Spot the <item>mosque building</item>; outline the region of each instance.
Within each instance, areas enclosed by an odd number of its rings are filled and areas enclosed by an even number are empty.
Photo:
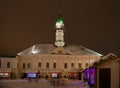
[[[99,60],[102,55],[98,53],[84,47],[80,45],[68,44],[65,43],[64,38],[64,25],[65,27],[64,21],[61,14],[59,14],[58,18],[55,24],[55,40],[54,44],[36,44],[25,50],[19,53],[18,53],[16,57],[11,59],[5,59],[1,57],[0,60],[0,71],[2,74],[3,70],[1,69],[4,69],[4,72],[7,71],[14,73],[15,73],[16,76],[19,77],[22,75],[20,74],[34,73],[38,73],[40,77],[46,77],[44,76],[52,77],[54,76],[75,78],[78,76],[78,72],[80,72],[84,69],[88,67],[93,62],[97,60]],[[3,63],[4,61],[4,65]]]

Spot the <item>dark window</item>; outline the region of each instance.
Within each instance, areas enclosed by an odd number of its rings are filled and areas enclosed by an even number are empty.
[[[19,68],[19,63],[17,63],[17,68]]]
[[[1,67],[1,59],[0,61],[0,69]]]
[[[49,68],[49,63],[46,63],[46,68]]]
[[[56,68],[56,63],[53,63],[53,68]]]
[[[86,67],[88,67],[88,63],[86,63]]]
[[[62,51],[59,51],[59,53],[62,53]]]
[[[74,68],[74,63],[72,63],[71,66],[71,68]]]
[[[7,63],[7,68],[10,68],[10,62]]]
[[[23,64],[23,68],[27,67],[26,66],[24,62]]]
[[[81,63],[79,63],[78,66],[78,68],[81,68]]]
[[[38,67],[41,67],[41,62],[39,62],[38,65]]]
[[[64,66],[64,68],[67,68],[67,63],[65,63]]]
[[[27,67],[30,68],[30,63],[29,64],[28,62]]]

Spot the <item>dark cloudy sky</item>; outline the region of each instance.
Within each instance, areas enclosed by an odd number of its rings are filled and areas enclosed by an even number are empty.
[[[54,43],[55,39],[54,26],[57,19],[59,10],[61,10],[65,23],[65,42],[68,44],[74,44],[81,45],[85,47],[100,53],[105,54],[112,52],[120,56],[120,6],[118,0],[0,0],[0,54],[15,54],[35,44]]]

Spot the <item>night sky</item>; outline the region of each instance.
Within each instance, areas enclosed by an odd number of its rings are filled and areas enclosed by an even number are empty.
[[[81,45],[104,55],[109,53],[113,53],[119,56],[120,56],[120,6],[118,0],[0,0],[0,55],[13,55],[18,53],[30,47],[35,44],[50,44],[54,43],[55,39],[55,31],[54,29],[55,23],[57,19],[59,11],[63,12],[62,13],[63,18],[65,22],[65,40],[66,44],[72,44]]]

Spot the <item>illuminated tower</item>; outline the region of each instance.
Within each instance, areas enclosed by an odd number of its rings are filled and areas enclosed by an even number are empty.
[[[55,25],[55,38],[56,36],[55,42],[55,46],[60,47],[64,47],[65,44],[64,39],[64,21],[60,13],[59,15]]]

